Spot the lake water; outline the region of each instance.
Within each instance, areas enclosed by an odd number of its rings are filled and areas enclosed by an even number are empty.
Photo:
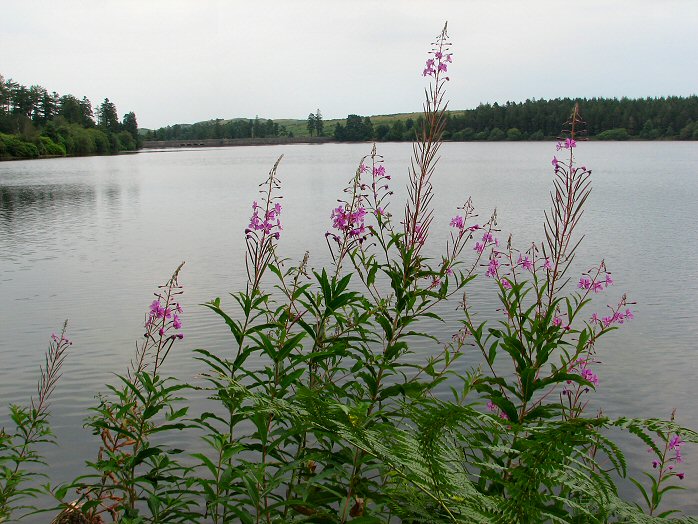
[[[278,156],[284,154],[279,170],[284,198],[282,253],[296,262],[309,249],[313,268],[329,262],[324,236],[330,225],[330,212],[370,144],[324,144],[140,152],[132,155],[0,163],[0,425],[6,422],[7,403],[26,402],[35,389],[39,365],[50,334],[69,318],[68,337],[75,341],[53,400],[52,424],[61,446],[46,450],[53,481],[70,480],[81,472],[84,460],[95,457],[98,442],[81,426],[97,392],[128,365],[155,287],[166,280],[181,261],[187,261],[182,272],[185,338],[168,360],[167,370],[185,379],[193,379],[200,370],[190,351],[198,347],[231,355],[233,344],[228,329],[200,303],[242,288],[245,278],[243,235],[259,185]],[[636,318],[604,339],[598,348],[600,385],[593,401],[609,415],[667,418],[675,407],[679,423],[698,429],[698,404],[694,387],[698,376],[698,228],[698,144],[670,142],[630,143],[582,143],[575,153],[579,162],[593,169],[593,192],[581,225],[587,235],[576,258],[579,272],[604,258],[616,284],[597,300],[599,311],[628,291]],[[456,143],[444,145],[434,181],[436,214],[429,249],[436,255],[446,241],[450,216],[471,195],[483,223],[496,206],[503,240],[509,231],[521,249],[542,238],[543,210],[549,206],[554,143]],[[400,217],[411,150],[410,144],[378,144],[395,191],[391,211]],[[667,502],[698,515],[698,448],[685,448],[685,491],[673,493]],[[471,287],[480,304],[493,312],[492,281],[481,277]],[[633,467],[648,467],[651,460],[639,440],[624,449]],[[448,339],[458,315],[450,305],[441,309],[447,321],[438,338]],[[482,358],[472,350],[461,363],[462,369],[480,364]]]

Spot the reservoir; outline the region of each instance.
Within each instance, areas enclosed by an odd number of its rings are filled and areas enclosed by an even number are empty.
[[[39,367],[50,336],[68,318],[68,337],[74,342],[52,401],[52,425],[60,446],[43,448],[53,482],[66,482],[84,472],[84,461],[95,458],[99,440],[82,427],[97,394],[126,369],[143,331],[143,322],[157,285],[165,282],[180,262],[187,261],[181,272],[184,340],[176,346],[162,371],[194,383],[203,369],[192,353],[196,347],[234,357],[234,340],[224,322],[200,304],[219,296],[228,312],[236,311],[229,293],[243,289],[246,281],[244,236],[261,183],[280,154],[284,155],[277,172],[282,185],[283,229],[279,244],[280,254],[296,265],[309,250],[311,267],[318,269],[332,262],[324,235],[332,226],[330,215],[362,159],[372,149],[370,144],[313,144],[148,151],[122,156],[55,159],[0,163],[0,427],[8,425],[7,404],[27,402],[36,389]],[[612,416],[668,418],[675,407],[680,424],[698,430],[698,399],[695,386],[698,373],[698,148],[696,142],[579,143],[575,153],[578,164],[591,168],[593,189],[578,231],[585,234],[572,269],[572,288],[581,274],[604,259],[615,283],[596,297],[591,311],[601,311],[627,292],[635,318],[601,340],[597,348],[599,385],[588,408]],[[435,215],[426,251],[436,258],[444,250],[457,209],[471,196],[481,224],[497,209],[499,237],[504,243],[510,234],[521,251],[544,239],[542,214],[551,204],[553,142],[485,143],[445,143],[433,178]],[[403,143],[377,144],[394,193],[389,209],[399,223],[405,200],[411,145]],[[676,507],[698,515],[698,448],[685,446],[683,490],[667,493],[664,509]],[[495,283],[481,274],[468,288],[470,306],[485,319],[498,320]],[[641,440],[619,437],[633,474],[651,468],[651,459]],[[458,327],[461,313],[449,302],[437,311],[447,321],[430,326],[438,340],[447,342]],[[482,365],[482,356],[472,347],[459,362],[459,372]],[[198,439],[184,435],[177,446],[196,450]],[[193,395],[190,415],[201,412],[204,401]],[[421,341],[412,359],[435,349]],[[631,486],[622,494],[639,502],[639,493]],[[467,262],[474,254],[470,245],[462,254]]]

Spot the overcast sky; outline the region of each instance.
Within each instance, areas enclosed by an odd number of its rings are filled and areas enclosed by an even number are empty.
[[[500,0],[347,0],[209,0],[108,0],[62,1],[4,0],[0,10],[0,74],[26,85],[39,84],[51,91],[88,97],[95,106],[108,96],[121,115],[134,110],[141,127],[152,128],[170,124],[231,117],[304,118],[318,107],[326,118],[420,111],[424,82],[421,73],[429,45],[447,19],[454,52],[449,95],[451,109],[473,108],[481,102],[523,101],[528,98],[691,95],[698,93],[698,0],[582,0],[576,1]]]

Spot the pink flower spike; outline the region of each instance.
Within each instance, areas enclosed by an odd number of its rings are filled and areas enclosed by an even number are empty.
[[[497,275],[497,271],[500,265],[499,261],[495,258],[491,258],[489,262],[488,269],[485,276],[493,278]]]

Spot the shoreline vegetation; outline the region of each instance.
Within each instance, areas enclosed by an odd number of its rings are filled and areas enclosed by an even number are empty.
[[[127,112],[120,122],[115,104],[107,98],[93,110],[92,102],[86,97],[80,99],[71,94],[61,96],[55,91],[51,93],[40,85],[25,86],[4,77],[0,73],[0,160],[6,160],[114,154],[140,149],[142,141],[139,135],[135,112]]]
[[[217,119],[188,124],[177,124],[153,130],[138,128],[135,112],[127,113],[119,122],[114,104],[107,99],[93,112],[91,102],[85,97],[81,100],[71,95],[50,94],[40,86],[25,87],[0,76],[0,160],[8,160],[113,154],[148,149],[191,147],[220,147],[254,145],[282,145],[302,143],[355,142],[412,142],[420,133],[425,121],[419,113],[366,116],[351,114],[345,119],[323,120],[319,109],[305,119]],[[446,111],[443,140],[447,142],[470,141],[551,141],[558,138],[557,122],[564,121],[566,109],[578,103],[586,119],[586,138],[593,140],[628,141],[663,140],[698,140],[698,95],[683,97],[642,98],[638,99],[568,98],[487,104],[481,104],[475,109]]]

